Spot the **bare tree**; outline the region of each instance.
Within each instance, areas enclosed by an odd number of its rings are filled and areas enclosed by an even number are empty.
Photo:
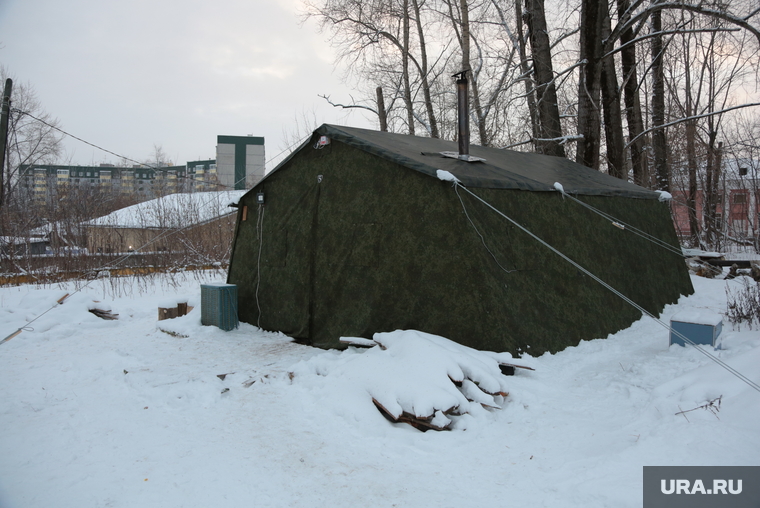
[[[562,133],[555,81],[548,30],[544,5],[544,0],[525,0],[525,6],[523,18],[528,28],[532,52],[533,72],[536,84],[536,100],[539,126],[538,130],[540,137],[536,145],[540,153],[564,157],[565,153],[564,147],[561,141]]]
[[[5,167],[1,169],[4,173],[3,203],[13,202],[13,195],[17,188],[21,169],[34,164],[53,163],[61,156],[63,150],[62,141],[62,134],[55,129],[59,126],[59,122],[49,114],[45,112],[32,85],[28,83],[14,79],[14,86],[11,101],[11,114],[9,120]],[[5,67],[0,64],[0,82],[5,82],[5,78],[13,78]]]

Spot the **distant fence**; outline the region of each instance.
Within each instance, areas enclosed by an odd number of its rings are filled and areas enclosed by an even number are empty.
[[[226,270],[229,262],[200,263],[194,262],[181,253],[134,253],[127,257],[113,254],[103,255],[55,256],[30,256],[19,259],[5,256],[0,260],[0,286],[10,286],[24,284],[54,284],[74,280],[91,280],[99,278],[150,275],[149,274],[179,272],[189,270]]]

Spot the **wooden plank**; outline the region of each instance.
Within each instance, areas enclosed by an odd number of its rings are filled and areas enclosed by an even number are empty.
[[[703,261],[713,266],[728,267],[735,265],[739,268],[746,269],[751,267],[752,261],[748,260],[729,260],[709,258],[710,259],[704,259]],[[758,263],[757,261],[754,262]]]
[[[18,329],[18,330],[8,336],[1,341],[0,340],[0,344],[2,344],[10,340],[18,335],[22,332],[22,329]]]
[[[158,308],[158,320],[172,319],[178,317],[178,310],[175,306],[175,308]]]
[[[339,342],[345,344],[352,346],[359,347],[370,348],[378,345],[378,343],[373,340],[360,337],[340,337]]]
[[[500,366],[502,366],[500,365],[506,366],[528,370],[535,371],[535,369],[530,367],[517,364],[502,362],[498,362]]]

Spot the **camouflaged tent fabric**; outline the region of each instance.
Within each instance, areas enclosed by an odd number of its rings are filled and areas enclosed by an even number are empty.
[[[602,338],[630,325],[640,313],[466,193],[457,193],[452,184],[406,166],[393,159],[334,138],[329,145],[315,150],[317,135],[242,198],[228,281],[238,285],[240,319],[268,330],[276,330],[321,347],[341,347],[340,336],[371,337],[375,332],[414,329],[442,336],[476,349],[536,354],[559,351],[584,339]],[[559,193],[483,187],[471,190],[652,313],[693,290],[682,258],[614,225]],[[678,248],[667,204],[659,202],[655,193],[644,191],[636,197],[613,195],[578,196],[581,200]],[[254,194],[262,191],[267,204],[257,207]],[[465,168],[447,169],[466,182]],[[248,207],[246,221],[241,220],[244,205]],[[452,159],[452,164],[473,165]]]

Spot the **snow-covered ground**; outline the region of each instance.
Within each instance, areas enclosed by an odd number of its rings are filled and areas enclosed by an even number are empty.
[[[0,508],[126,507],[498,507],[641,507],[642,465],[760,465],[760,394],[693,349],[668,345],[668,331],[647,317],[607,339],[588,341],[554,355],[524,356],[513,362],[536,368],[502,380],[509,392],[500,409],[474,411],[449,432],[421,432],[405,424],[391,424],[373,406],[369,392],[382,389],[382,377],[364,375],[379,368],[367,355],[380,356],[378,350],[323,351],[291,342],[287,337],[245,324],[231,333],[200,325],[198,278],[165,284],[114,285],[99,281],[50,310],[0,349]],[[0,289],[0,340],[42,313],[75,287],[45,288],[26,286]],[[760,331],[734,328],[725,320],[720,358],[756,382],[760,382]],[[726,312],[726,285],[739,287],[740,282],[693,278],[696,294],[666,308],[661,318],[667,322],[675,312],[704,310]],[[181,319],[157,322],[157,308],[173,305],[184,300],[197,308]],[[120,315],[117,321],[104,321],[87,311],[94,305]],[[677,415],[722,396],[719,412],[701,409]],[[421,372],[437,355],[418,359]],[[397,389],[399,373],[387,379]]]

